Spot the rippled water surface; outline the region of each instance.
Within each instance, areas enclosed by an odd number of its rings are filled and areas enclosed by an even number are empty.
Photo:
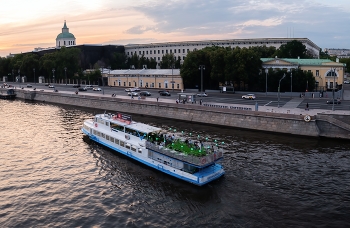
[[[149,168],[93,143],[85,142],[80,129],[84,120],[101,111],[40,103],[26,103],[20,100],[12,101],[0,100],[0,195],[0,223],[2,227],[194,227],[198,226],[211,227],[350,227],[350,144],[343,141],[295,137],[201,125],[163,119],[139,116],[133,116],[134,120],[166,128],[174,128],[200,136],[225,142],[225,158],[222,163],[226,172],[224,177],[203,187],[196,187]]]

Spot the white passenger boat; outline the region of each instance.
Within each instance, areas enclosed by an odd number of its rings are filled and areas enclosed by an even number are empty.
[[[142,163],[165,173],[193,184],[201,186],[221,177],[224,173],[223,167],[217,162],[223,158],[223,151],[216,144],[212,145],[198,141],[189,140],[172,132],[167,132],[159,128],[133,121],[131,116],[119,113],[115,114],[97,114],[93,119],[84,121],[82,131],[86,135],[92,140]]]

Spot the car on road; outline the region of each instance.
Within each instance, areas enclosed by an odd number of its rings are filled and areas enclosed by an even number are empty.
[[[136,92],[128,92],[128,95],[131,96],[136,97],[134,96],[138,96],[140,95]]]
[[[341,101],[336,99],[334,100],[334,104],[341,104]],[[333,104],[333,100],[327,100],[326,103],[329,104]]]
[[[72,88],[79,88],[80,86],[80,84],[76,84],[72,86],[74,87]]]
[[[140,88],[136,87],[134,88],[127,88],[126,87],[125,92],[139,92],[140,90]]]
[[[151,96],[151,93],[147,91],[143,91],[139,93],[141,97],[142,96]]]
[[[78,90],[81,91],[86,91],[88,90],[84,87],[79,87]]]
[[[97,87],[95,87],[94,86],[93,91],[101,91],[101,88]]]
[[[47,87],[51,88],[55,88],[54,85],[50,85]]]
[[[167,91],[161,91],[160,90],[159,95],[164,96],[171,96],[171,94]]]
[[[91,85],[87,85],[84,87],[88,90],[93,90],[94,87]]]
[[[30,88],[33,86],[31,84],[27,84],[27,87]]]
[[[197,96],[200,97],[207,97],[208,95],[204,92],[202,93],[198,93]]]
[[[243,99],[249,99],[253,100],[257,97],[253,94],[245,94],[247,95],[243,95],[242,98]]]

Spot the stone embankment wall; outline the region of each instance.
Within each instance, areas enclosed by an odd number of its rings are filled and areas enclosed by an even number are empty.
[[[34,91],[17,91],[17,97],[28,100],[41,101],[85,107],[89,107],[103,110],[130,113],[133,114],[142,114],[150,116],[161,117],[186,121],[223,126],[271,132],[305,136],[317,137],[322,136],[324,137],[350,139],[350,123],[345,122],[349,119],[349,116],[343,115],[338,115],[318,114],[315,116],[311,116],[311,121],[307,122],[304,120],[304,116],[291,114],[286,114],[265,112],[227,109],[188,104],[188,105],[157,102],[139,100],[112,98],[114,97],[103,97],[58,93]]]

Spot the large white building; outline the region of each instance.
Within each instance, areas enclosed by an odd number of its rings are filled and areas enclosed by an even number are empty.
[[[76,40],[75,36],[71,33],[70,34],[69,29],[66,24],[66,21],[64,21],[64,25],[62,29],[62,32],[59,34],[58,35],[56,39],[56,48],[59,48],[63,46],[71,46],[76,45]]]
[[[243,48],[244,47],[248,48],[254,46],[264,46],[268,47],[273,46],[278,48],[282,45],[294,40],[300,41],[300,42],[307,47],[305,48],[317,58],[319,55],[320,48],[314,43],[307,38],[262,38],[258,39],[241,39],[219,40],[195,41],[171,42],[161,43],[139,44],[131,44],[125,45],[125,53],[127,57],[132,57],[135,53],[139,56],[143,56],[147,59],[153,59],[157,61],[158,65],[161,61],[163,55],[173,53],[177,60],[179,58],[183,61],[189,51],[199,50],[210,46],[233,47],[231,48],[239,47]]]

